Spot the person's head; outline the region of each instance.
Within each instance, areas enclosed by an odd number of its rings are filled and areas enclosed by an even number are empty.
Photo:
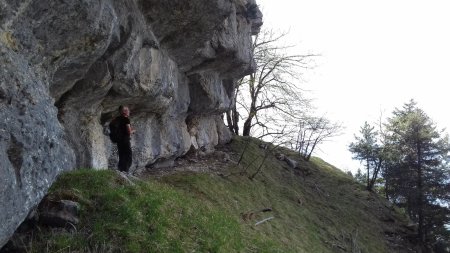
[[[129,116],[130,112],[128,107],[126,106],[120,105],[119,108],[119,113],[124,116],[127,117]]]

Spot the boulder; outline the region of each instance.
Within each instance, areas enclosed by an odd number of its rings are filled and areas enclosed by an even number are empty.
[[[294,160],[287,157],[285,157],[284,161],[288,164],[290,168],[295,169],[299,169],[298,164],[298,162]]]
[[[80,208],[79,203],[73,201],[67,200],[61,200],[55,201],[46,199],[39,205],[39,223],[46,226],[71,229],[80,222],[78,216]]]

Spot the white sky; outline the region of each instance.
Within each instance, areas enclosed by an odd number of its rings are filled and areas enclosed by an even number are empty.
[[[383,118],[390,116],[395,107],[400,107],[411,99],[417,100],[419,106],[436,122],[438,127],[450,129],[450,101],[448,97],[450,82],[450,0],[339,0],[257,0],[264,15],[264,27],[284,31],[290,30],[288,44],[297,44],[298,53],[314,53],[322,55],[316,61],[318,65],[315,69],[306,71],[305,76],[307,83],[303,83],[302,87],[312,91],[310,97],[316,98],[314,104],[332,120],[342,122],[346,128],[343,135],[324,145],[316,155],[343,170],[357,171],[360,162],[352,161],[348,146],[365,121],[376,122],[383,110]]]

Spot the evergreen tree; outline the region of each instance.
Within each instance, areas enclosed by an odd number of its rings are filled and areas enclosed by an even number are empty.
[[[360,130],[361,136],[355,136],[356,141],[351,143],[349,147],[350,152],[352,152],[354,156],[353,159],[359,160],[366,165],[366,186],[369,191],[373,191],[373,188],[376,182],[382,165],[383,159],[383,149],[378,140],[378,132],[369,124],[366,121],[364,125]]]
[[[445,231],[444,224],[449,223],[448,209],[445,205],[449,200],[449,189],[448,184],[450,179],[447,165],[449,149],[448,136],[442,136],[444,131],[438,131],[432,120],[412,100],[405,104],[402,109],[396,109],[386,125],[387,134],[386,139],[387,158],[386,168],[383,175],[386,181],[386,191],[390,198],[397,204],[405,207],[411,219],[418,223],[418,240],[424,247],[434,241],[437,237],[436,233],[441,233]]]

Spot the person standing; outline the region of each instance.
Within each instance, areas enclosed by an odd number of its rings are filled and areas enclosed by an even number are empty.
[[[131,128],[130,118],[129,120],[130,111],[128,107],[121,105],[119,108],[120,117],[119,115],[115,120],[117,120],[118,132],[118,138],[117,143],[119,159],[118,167],[119,171],[128,172],[131,166],[132,162],[131,138],[131,135],[136,131]]]

